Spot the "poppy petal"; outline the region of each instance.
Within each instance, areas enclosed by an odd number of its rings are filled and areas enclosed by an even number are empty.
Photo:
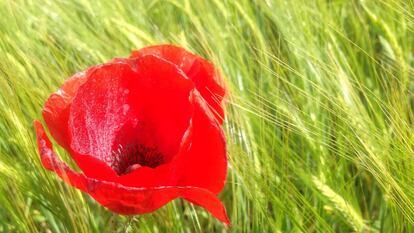
[[[205,189],[194,187],[182,187],[166,186],[151,188],[145,188],[127,187],[114,183],[94,181],[90,180],[93,185],[87,185],[91,188],[88,193],[104,206],[115,212],[127,215],[149,213],[163,206],[169,202],[177,198],[184,198],[194,204],[202,207],[211,213],[215,217],[226,224],[230,224],[224,205],[221,202],[214,194]]]
[[[95,67],[92,67],[85,71],[77,73],[71,77],[61,86],[59,90],[51,95],[46,102],[42,112],[45,121],[51,134],[58,144],[68,150],[80,168],[89,176],[96,178],[100,178],[109,180],[113,180],[115,174],[110,167],[91,156],[80,154],[71,150],[70,146],[71,138],[68,132],[68,122],[70,109],[73,99],[77,92],[80,86],[86,82],[89,73],[93,71]]]
[[[86,72],[79,72],[68,79],[57,92],[51,94],[46,102],[42,112],[43,117],[46,123],[51,134],[58,144],[67,149],[70,143],[68,140],[67,128],[69,113],[70,106],[75,95],[78,89],[87,79]]]
[[[190,95],[190,100],[193,105],[193,111],[191,121],[188,128],[183,137],[180,149],[177,156],[170,163],[154,168],[143,167],[121,177],[116,182],[128,186],[135,186],[153,187],[159,185],[167,185],[190,186],[205,188],[216,194],[218,194],[224,187],[227,171],[227,165],[226,148],[223,131],[215,120],[213,115],[207,106],[206,102],[201,96],[195,88]]]
[[[145,56],[134,60],[135,65],[131,65],[131,61],[119,59],[115,62],[102,65],[89,75],[88,79],[79,89],[74,99],[70,110],[69,123],[69,130],[72,140],[71,149],[77,153],[91,155],[115,169],[120,174],[129,167],[120,159],[126,151],[142,150],[135,147],[143,145],[147,148],[157,147],[163,157],[159,159],[169,162],[179,149],[181,139],[188,126],[192,110],[189,100],[189,93],[194,87],[192,82],[173,64],[155,56]]]
[[[162,147],[159,149],[167,155],[171,155],[166,160],[171,160],[172,156],[176,154],[178,150],[184,133],[188,127],[193,109],[189,99],[190,93],[194,88],[194,83],[186,77],[184,73],[173,64],[159,57],[149,55],[136,59],[136,63],[139,68],[137,72],[139,77],[141,87],[140,92],[141,97],[145,103],[145,116],[148,123],[152,125],[160,138],[157,144]]]
[[[223,130],[215,120],[205,101],[195,89],[191,95],[194,106],[194,112],[190,126],[185,135],[180,152],[175,161],[177,168],[175,169],[182,172],[177,185],[193,186],[205,188],[216,194],[220,192],[224,186],[227,173],[227,164],[226,147]]]
[[[131,57],[137,58],[149,55],[157,56],[162,58],[178,66],[183,72],[187,74],[190,70],[193,64],[196,59],[200,59],[205,60],[200,57],[189,52],[182,48],[172,45],[158,45],[154,46],[149,46],[132,52]]]
[[[42,164],[48,170],[56,172],[60,178],[61,178],[66,182],[75,187],[83,191],[87,190],[86,189],[85,182],[85,177],[77,173],[72,170],[63,162],[59,159],[53,150],[52,144],[46,134],[42,125],[39,121],[36,120],[33,122],[35,130],[38,148]]]
[[[90,178],[69,168],[67,164],[60,160],[53,151],[52,145],[45,132],[40,122],[34,120],[34,126],[36,131],[38,147],[43,166],[47,169],[55,172],[63,180],[67,183],[80,190],[89,194],[101,204],[115,212],[122,214],[139,214],[151,212],[161,207],[172,200],[180,197],[184,198],[191,202],[204,208],[217,218],[227,224],[231,224],[227,215],[224,206],[216,196],[210,192],[204,189],[193,187],[168,187],[144,188],[128,187],[112,182],[98,180]]]
[[[69,134],[72,139],[71,144],[71,149],[77,153],[91,155],[100,160],[106,163],[110,158],[112,147],[112,142],[117,130],[117,127],[125,123],[127,117],[123,112],[123,106],[125,101],[123,86],[134,85],[133,80],[136,75],[131,69],[129,65],[120,63],[109,63],[100,66],[89,74],[88,80],[79,88],[77,93],[70,108],[69,118],[68,122]],[[121,85],[123,80],[125,80],[125,84]]]
[[[94,157],[93,156],[80,154],[72,150],[71,149],[70,155],[71,153],[71,156],[75,161],[78,166],[83,172],[87,176],[91,178],[104,180],[109,181],[115,181],[118,177],[115,171],[109,166],[104,162]]]
[[[218,72],[210,62],[197,55],[191,53],[182,48],[172,45],[158,45],[156,46],[149,46],[132,52],[131,57],[137,58],[148,55],[153,55],[158,56],[171,62],[178,66],[195,84],[196,87],[208,104],[219,122],[222,123],[224,118],[224,112],[223,107],[221,104],[223,98],[225,94],[225,90],[223,81]]]

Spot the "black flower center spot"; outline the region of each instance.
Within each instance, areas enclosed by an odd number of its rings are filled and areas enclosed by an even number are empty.
[[[156,147],[149,147],[139,144],[137,145],[129,145],[124,147],[120,146],[117,151],[113,151],[113,160],[111,166],[115,171],[119,175],[123,175],[127,174],[140,167],[143,166],[154,168],[164,163],[164,156],[160,153]]]

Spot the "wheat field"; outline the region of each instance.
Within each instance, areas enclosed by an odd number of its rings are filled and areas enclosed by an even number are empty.
[[[199,0],[89,1],[51,0],[0,0],[0,232],[281,232],[414,232],[414,0]],[[229,89],[226,101],[226,119],[224,125],[228,148],[229,168],[225,190],[219,196],[226,206],[233,227],[227,227],[212,217],[204,210],[178,199],[150,214],[126,217],[109,212],[88,196],[66,185],[42,167],[36,147],[32,120],[41,118],[42,107],[48,96],[73,74],[90,66],[108,61],[115,57],[127,57],[131,50],[164,42],[179,45],[212,61],[220,70]],[[69,154],[58,148],[58,154],[75,168]]]

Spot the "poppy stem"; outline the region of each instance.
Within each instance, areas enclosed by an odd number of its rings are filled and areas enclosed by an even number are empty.
[[[116,218],[117,218],[117,214],[113,213],[112,213],[110,217],[108,222],[109,222],[108,232],[117,232],[117,228],[118,222]]]
[[[132,227],[135,217],[133,216],[129,216],[126,218],[128,218],[127,222],[125,224],[123,232],[128,233],[133,231],[133,227]]]

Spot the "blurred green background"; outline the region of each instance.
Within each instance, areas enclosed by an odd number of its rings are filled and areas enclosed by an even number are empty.
[[[193,1],[188,0],[138,1],[0,0],[0,232],[387,232],[414,232],[414,105],[413,92],[414,0],[225,0]],[[73,73],[117,57],[127,57],[131,50],[158,43],[174,43],[210,59],[219,67],[230,89],[227,104],[227,118],[224,125],[228,142],[229,172],[226,188],[220,195],[227,208],[233,227],[228,228],[201,209],[179,199],[151,214],[129,217],[114,215],[99,205],[88,196],[64,184],[55,175],[43,169],[36,150],[32,120],[41,118],[41,109],[49,94],[57,89]],[[57,150],[64,160],[71,161],[66,151]]]

